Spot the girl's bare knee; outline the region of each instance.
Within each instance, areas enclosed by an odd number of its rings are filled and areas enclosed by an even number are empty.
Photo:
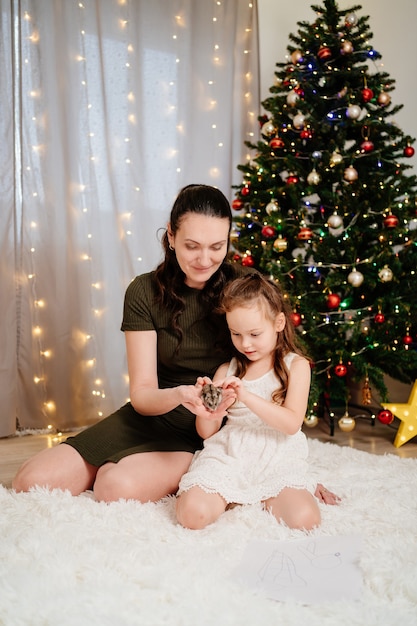
[[[292,528],[297,529],[304,530],[308,531],[320,526],[321,521],[321,517],[319,509],[311,508],[306,506],[299,510],[294,513],[291,525]]]
[[[176,509],[177,521],[184,527],[193,530],[199,530],[214,522],[218,517],[220,513],[215,512],[207,499],[203,497],[197,497],[195,493],[185,492],[177,498],[176,505]]]
[[[313,497],[309,493],[305,492],[298,493],[295,491],[288,489],[282,491],[280,495],[265,502],[265,508],[271,512],[279,522],[283,522],[290,528],[309,531],[321,524],[321,517],[319,508]]]

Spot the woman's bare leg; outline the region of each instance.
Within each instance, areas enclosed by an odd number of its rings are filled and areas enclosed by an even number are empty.
[[[195,530],[203,528],[216,521],[225,510],[227,505],[226,501],[218,494],[212,493],[207,493],[199,487],[196,486],[183,493],[177,498],[176,505],[177,520],[183,527]]]
[[[64,443],[52,448],[43,450],[23,463],[12,482],[12,486],[17,492],[27,491],[32,487],[37,486],[46,487],[50,489],[56,489],[68,490],[74,495],[78,495],[84,491],[91,488],[98,468],[87,463],[77,451],[71,446]]]
[[[309,530],[320,525],[321,519],[319,508],[317,503],[312,494],[308,491],[304,489],[284,488],[278,495],[265,501],[265,508],[271,512],[276,517],[278,521],[282,521],[291,528]]]
[[[116,501],[120,499],[134,499],[143,502],[151,501],[155,502],[168,495],[176,493],[181,477],[188,469],[193,457],[192,453],[186,452],[146,452],[133,454],[123,458],[117,463],[107,463],[98,469],[94,486],[94,493],[97,500],[108,502]]]

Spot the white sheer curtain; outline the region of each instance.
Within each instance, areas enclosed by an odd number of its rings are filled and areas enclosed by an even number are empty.
[[[232,185],[241,182],[236,166],[247,159],[244,141],[257,135],[258,93],[257,9],[255,0],[0,0],[1,16],[0,65],[0,320],[0,437],[15,433],[16,427],[65,429],[93,423],[125,402],[128,392],[124,337],[120,330],[124,290],[133,276],[153,268],[160,259],[159,228],[164,227],[177,190],[192,181],[216,185],[232,200]]]

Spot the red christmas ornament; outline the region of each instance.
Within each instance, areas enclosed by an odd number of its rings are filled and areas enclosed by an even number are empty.
[[[394,228],[398,225],[399,221],[398,217],[394,216],[396,215],[389,214],[384,220],[384,225],[388,228]]]
[[[235,253],[233,256],[233,261],[237,261],[236,262],[240,260],[241,258],[239,254]]]
[[[366,88],[362,89],[362,98],[363,102],[367,103],[368,102],[374,97],[374,93],[370,88],[364,87]]]
[[[241,200],[237,198],[233,200],[232,204],[232,208],[235,210],[239,210],[243,208],[244,204],[245,203]]]
[[[287,177],[286,182],[289,185],[293,184],[297,184],[299,182],[299,178],[298,177],[294,175],[291,175]]]
[[[380,312],[375,315],[374,319],[376,323],[381,324],[385,322],[385,316]]]
[[[295,327],[297,327],[301,325],[302,319],[300,314],[296,312],[292,312],[294,313],[291,313],[291,319],[294,326]]]
[[[326,46],[322,46],[318,51],[317,55],[319,59],[323,61],[328,59],[331,58],[332,54],[331,50],[330,48]]]
[[[243,187],[240,192],[242,196],[246,196],[250,194],[250,189],[247,185]]]
[[[302,227],[299,232],[297,236],[297,239],[302,240],[308,240],[312,238],[314,233],[313,232],[310,228],[306,227]]]
[[[272,149],[280,149],[284,147],[285,145],[284,141],[279,137],[273,137],[269,143],[269,144]]]
[[[373,142],[369,140],[365,140],[360,146],[362,151],[366,153],[369,153],[373,151],[374,150],[374,146]]]
[[[251,255],[247,255],[242,258],[242,265],[248,267],[253,267],[255,264],[255,262],[252,256]]]
[[[408,334],[403,337],[403,344],[408,346],[409,345],[414,342],[412,338],[411,335]]]
[[[346,376],[347,372],[347,368],[345,364],[339,363],[339,364],[335,366],[334,371],[337,377],[342,377]]]
[[[312,131],[308,129],[305,129],[300,132],[300,138],[303,139],[310,139],[314,136],[313,135]]]
[[[304,95],[304,90],[300,87],[299,86],[294,88],[295,93],[296,93],[302,98]]]
[[[330,309],[335,309],[339,307],[341,300],[340,296],[338,294],[332,293],[328,295],[326,300],[327,306]]]
[[[264,238],[268,239],[275,238],[277,233],[276,229],[273,226],[267,225],[263,227],[261,233]]]
[[[405,157],[410,158],[413,156],[414,156],[415,152],[414,148],[411,146],[406,146],[404,149],[403,153]]]
[[[392,412],[388,410],[382,410],[378,413],[377,418],[382,424],[386,424],[388,425],[392,423],[394,419],[394,416]]]

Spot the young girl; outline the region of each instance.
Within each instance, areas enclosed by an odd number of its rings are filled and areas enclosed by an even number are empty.
[[[226,286],[221,304],[222,309],[225,313],[236,355],[230,362],[219,367],[212,384],[225,390],[234,389],[236,401],[227,412],[227,424],[223,427],[218,411],[210,416],[199,412],[196,417],[196,429],[205,440],[203,451],[196,454],[188,472],[181,478],[177,502],[177,519],[185,528],[200,529],[215,521],[231,503],[250,504],[261,502],[277,519],[286,523],[289,527],[309,530],[320,524],[319,508],[313,495],[315,487],[308,481],[307,440],[301,429],[307,406],[310,384],[310,364],[297,348],[289,311],[279,287],[259,274],[254,274],[234,280]],[[211,381],[207,378],[197,379],[198,388]]]

